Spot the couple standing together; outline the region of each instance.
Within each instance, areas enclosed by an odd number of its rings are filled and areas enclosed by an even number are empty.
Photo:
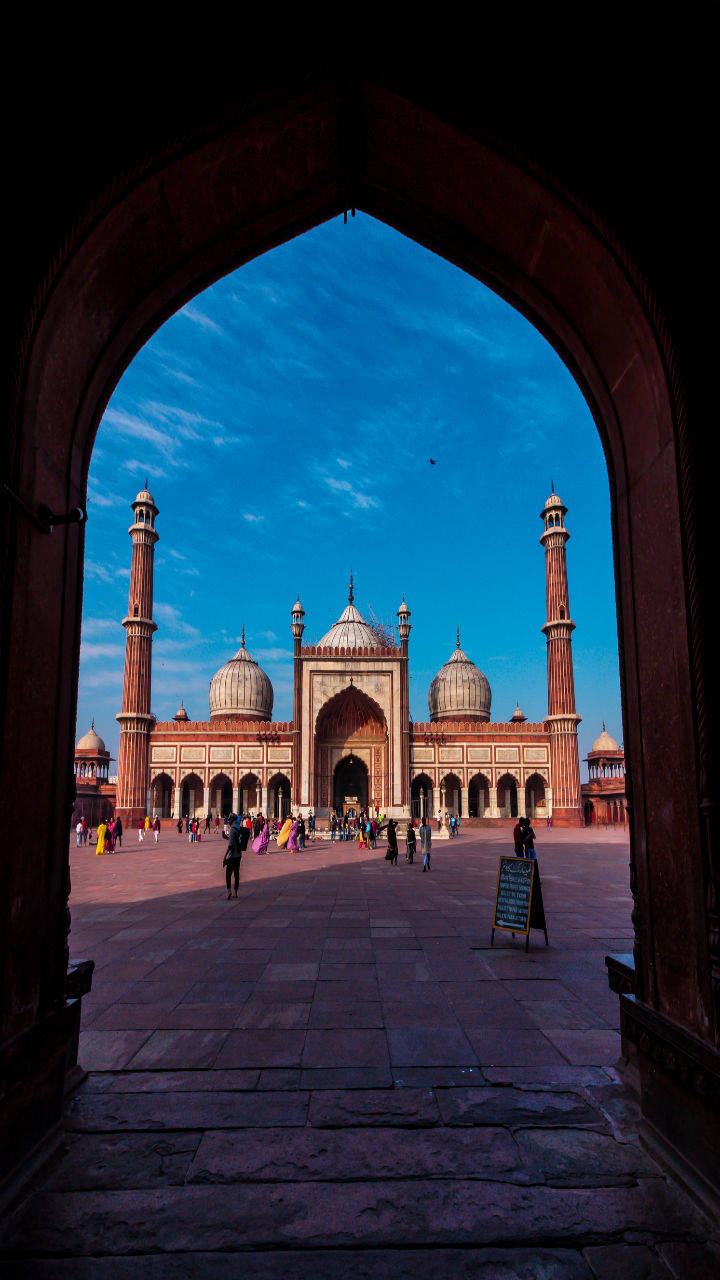
[[[533,860],[536,856],[534,844],[535,840],[535,833],[528,817],[520,817],[515,825],[513,833],[515,855],[519,857],[525,857]]]

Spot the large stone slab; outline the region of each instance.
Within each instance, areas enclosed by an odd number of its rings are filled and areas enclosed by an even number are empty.
[[[520,1089],[509,1087],[471,1087],[463,1088],[439,1089],[436,1094],[443,1121],[449,1125],[499,1125],[513,1127],[587,1126],[601,1129],[606,1127],[602,1118],[580,1094],[567,1091]]]
[[[28,1209],[11,1224],[7,1245],[20,1256],[113,1253],[234,1250],[249,1247],[373,1247],[436,1244],[497,1244],[527,1246],[553,1239],[589,1244],[623,1232],[661,1238],[680,1234],[687,1226],[687,1206],[658,1179],[631,1188],[571,1190],[463,1180],[401,1181],[367,1183],[204,1186],[137,1191],[49,1192],[43,1197],[43,1213]]]
[[[423,1249],[383,1250],[376,1249],[340,1250],[280,1250],[269,1252],[243,1252],[240,1260],[236,1254],[185,1253],[62,1259],[48,1261],[23,1259],[23,1280],[197,1280],[198,1276],[206,1280],[247,1280],[427,1280],[431,1274],[444,1280],[596,1280],[578,1250],[545,1248],[521,1249],[512,1248]],[[1,1280],[17,1280],[17,1262],[0,1263]]]
[[[309,1111],[309,1123],[316,1127],[330,1128],[351,1126],[404,1127],[431,1127],[441,1122],[438,1107],[432,1089],[405,1089],[357,1090],[331,1090],[311,1095]]]
[[[346,1181],[421,1178],[457,1178],[480,1177],[489,1181],[530,1182],[536,1165],[523,1161],[511,1136],[504,1130],[381,1129],[367,1128],[226,1131],[204,1135],[187,1174],[187,1183]]]
[[[82,1094],[71,1102],[66,1114],[65,1125],[69,1131],[97,1132],[110,1131],[240,1128],[246,1126],[304,1125],[307,1116],[308,1094],[300,1091],[276,1092],[176,1092],[165,1095],[144,1093],[113,1093]]]

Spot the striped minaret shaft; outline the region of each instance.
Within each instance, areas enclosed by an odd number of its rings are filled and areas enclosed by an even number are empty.
[[[550,740],[551,781],[553,797],[553,821],[559,825],[572,826],[581,825],[580,769],[577,726],[582,718],[576,714],[572,650],[572,635],[575,625],[570,618],[566,557],[566,544],[570,535],[565,526],[566,508],[553,490],[540,514],[544,524],[544,531],[540,540],[545,549],[546,571],[546,622],[542,629],[547,638],[548,713],[545,721]]]
[[[301,653],[305,611],[303,610],[299,596],[291,612],[291,628],[294,640],[293,728],[293,757],[292,802],[293,806],[301,805],[302,775],[302,658]],[[311,792],[307,803],[314,804],[311,784]]]
[[[131,505],[134,512],[134,521],[129,530],[132,543],[132,553],[128,613],[122,624],[126,631],[126,648],[122,710],[116,717],[121,726],[118,762],[116,808],[125,823],[136,823],[146,812],[149,769],[149,742],[153,719],[150,708],[152,638],[157,627],[152,618],[154,545],[159,537],[154,526],[158,510],[146,486]]]

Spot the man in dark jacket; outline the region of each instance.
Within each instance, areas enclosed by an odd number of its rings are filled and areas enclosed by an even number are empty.
[[[227,898],[231,899],[231,880],[234,876],[234,898],[238,897],[239,877],[239,872],[242,855],[247,846],[250,831],[235,814],[229,819],[230,829],[227,849],[223,861],[226,871]]]

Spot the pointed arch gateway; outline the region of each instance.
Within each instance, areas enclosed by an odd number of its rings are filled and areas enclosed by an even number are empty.
[[[316,718],[314,740],[315,774],[315,805],[320,813],[334,807],[340,811],[359,807],[383,808],[388,802],[388,730],[384,712],[375,700],[352,683],[333,696],[322,706]]]
[[[718,860],[711,791],[718,722],[708,701],[714,677],[709,611],[716,571],[706,450],[705,387],[689,357],[696,341],[683,289],[695,272],[681,269],[688,251],[698,268],[708,240],[696,234],[696,205],[685,197],[674,241],[661,247],[662,228],[653,235],[653,184],[643,193],[621,139],[619,166],[611,171],[586,133],[579,148],[550,129],[546,140],[520,115],[483,120],[483,104],[461,77],[389,75],[361,63],[357,76],[325,69],[282,79],[261,58],[256,79],[227,115],[209,93],[185,130],[122,101],[122,126],[84,167],[83,187],[47,207],[45,233],[34,245],[32,221],[16,253],[30,264],[12,335],[14,376],[7,475],[8,554],[0,562],[4,616],[0,701],[4,702],[2,807],[11,812],[31,773],[51,780],[35,797],[35,821],[16,834],[2,947],[23,960],[22,986],[7,991],[1,1044],[22,1036],[20,1071],[28,1086],[14,1105],[14,1131],[39,1139],[35,1085],[62,1098],[63,1054],[48,1065],[44,1048],[63,989],[67,930],[67,780],[72,768],[75,678],[79,653],[84,544],[81,525],[60,525],[50,539],[32,516],[42,505],[60,514],[84,505],[94,432],[123,369],[159,324],[208,284],[257,254],[352,206],[379,217],[486,282],[531,319],[561,353],[591,407],[605,448],[611,493],[627,758],[632,784],[631,880],[634,898],[637,1009],[685,1062],[685,1034],[696,1036],[707,1053],[720,1042],[720,954],[714,881]],[[643,1050],[639,1057],[645,1116],[675,1143],[708,1127],[701,1119],[671,1132]],[[672,681],[657,679],[658,629],[675,662]],[[691,1069],[672,1080],[677,1097],[683,1094]],[[45,945],[28,948],[28,937],[41,931]],[[42,1113],[54,1125],[59,1101]]]

